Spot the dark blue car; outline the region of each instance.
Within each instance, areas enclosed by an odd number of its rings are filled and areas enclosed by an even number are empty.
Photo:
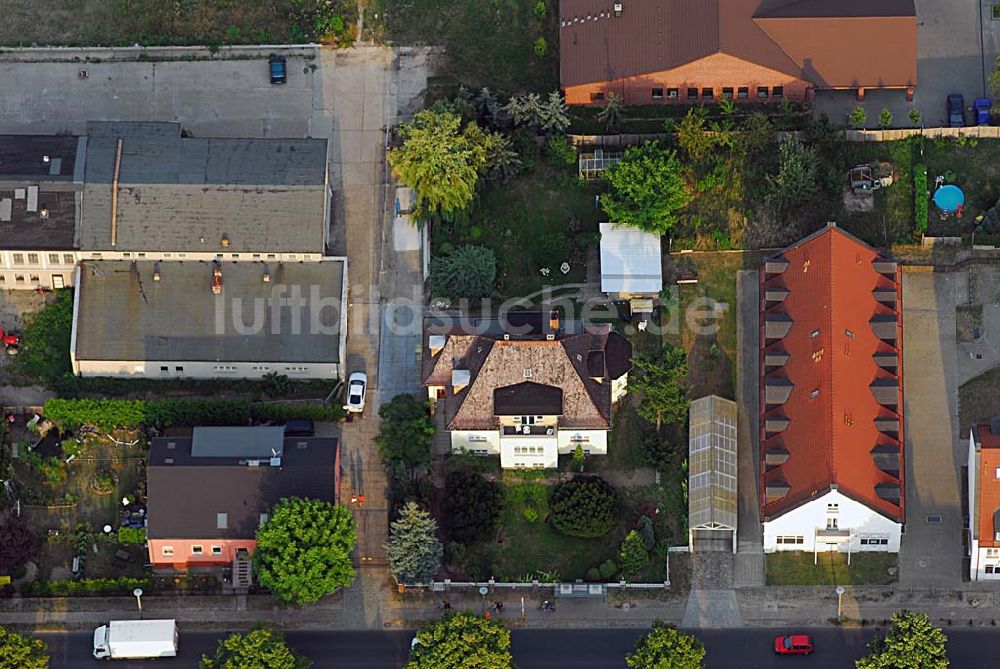
[[[270,80],[271,84],[285,84],[287,81],[287,72],[286,59],[282,56],[272,56],[269,60]]]
[[[964,110],[964,99],[962,95],[958,94],[951,94],[947,96],[947,106],[949,125],[951,127],[962,127],[965,125]]]

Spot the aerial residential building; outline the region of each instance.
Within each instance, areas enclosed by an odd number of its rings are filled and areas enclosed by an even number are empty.
[[[57,289],[71,284],[77,256],[76,229],[81,209],[83,182],[83,158],[87,141],[84,137],[64,136],[3,135],[0,139],[0,290],[19,289]]]
[[[896,263],[832,224],[767,260],[760,273],[760,496],[764,551],[786,550],[823,551],[898,551],[905,516],[903,431],[902,338],[900,273]]]
[[[216,262],[85,260],[79,264],[71,341],[71,357],[74,373],[84,376],[226,378],[260,378],[271,372],[294,378],[336,379],[342,377],[346,343],[346,302],[347,260],[337,257],[315,262]]]
[[[916,83],[917,19],[913,0],[884,0],[880,2],[798,0],[560,0],[560,77],[568,105],[603,104],[612,93],[630,105],[678,102],[809,100],[815,91],[842,89],[853,90],[861,100],[866,89],[903,89],[910,100]]]
[[[285,438],[283,427],[199,427],[194,429],[192,438],[161,437],[151,441],[147,474],[148,522],[147,528],[149,561],[155,569],[220,568],[249,557],[256,548],[255,533],[276,503],[284,497],[299,497],[336,503],[339,489],[339,450],[337,440],[330,438]]]
[[[578,445],[590,455],[606,454],[613,405],[625,394],[632,350],[630,342],[605,324],[583,326],[577,321],[562,323],[556,311],[547,316],[537,312],[508,312],[503,319],[479,320],[453,325],[428,322],[425,328],[425,385],[437,412],[441,412],[453,452],[468,452],[484,456],[499,455],[503,468],[555,468],[559,454],[573,454]]]
[[[325,139],[241,138],[195,138],[183,136],[179,122],[90,122],[87,126],[87,144],[83,206],[78,240],[84,258],[165,260],[288,261],[318,260],[327,252],[330,230],[330,197],[327,171],[328,145]]]
[[[969,531],[970,566],[969,575],[972,581],[1000,579],[1000,418],[994,418],[987,424],[974,425],[970,430],[968,464],[968,498],[970,514]]]

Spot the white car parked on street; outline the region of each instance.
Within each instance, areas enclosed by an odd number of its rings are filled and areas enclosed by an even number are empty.
[[[343,407],[345,411],[353,413],[362,413],[364,409],[367,383],[367,377],[365,373],[361,372],[355,372],[350,375],[347,387],[346,396],[346,403]]]

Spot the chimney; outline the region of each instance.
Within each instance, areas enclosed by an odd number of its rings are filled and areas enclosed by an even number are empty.
[[[263,283],[270,283],[272,277],[268,267],[265,263],[264,267],[263,278]]]
[[[51,160],[50,156],[48,155],[43,155],[42,160],[43,164],[49,164]]]
[[[550,331],[554,334],[558,333],[560,329],[560,313],[556,310],[551,310],[549,314],[549,327]]]
[[[48,219],[49,215],[49,211],[46,207],[42,207],[39,211],[39,215],[42,220]]]
[[[223,279],[221,266],[217,263],[215,263],[212,282],[212,292],[216,295],[221,295],[223,288]]]
[[[152,277],[154,282],[159,282],[161,279],[160,269],[160,265],[158,262],[154,264],[153,271],[153,275]]]
[[[613,8],[614,6],[614,12],[616,17],[621,17],[623,10],[623,2],[615,2]]]
[[[230,245],[230,241],[227,235],[223,234],[221,238],[221,244],[222,248],[228,248]]]

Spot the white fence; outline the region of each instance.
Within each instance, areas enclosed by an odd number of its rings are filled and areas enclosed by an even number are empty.
[[[658,583],[631,583],[623,580],[615,582],[601,583],[567,583],[532,581],[528,582],[498,582],[493,579],[481,582],[461,582],[448,579],[426,583],[400,584],[402,589],[428,589],[433,592],[445,592],[455,590],[471,590],[477,592],[484,587],[490,593],[502,590],[521,590],[534,591],[551,590],[557,596],[604,596],[610,590],[617,589],[624,592],[630,590],[670,590],[669,567],[666,581]]]

